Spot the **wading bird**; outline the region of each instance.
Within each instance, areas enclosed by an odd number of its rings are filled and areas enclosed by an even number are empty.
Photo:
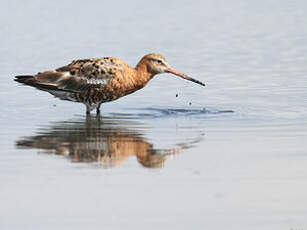
[[[88,114],[95,108],[98,115],[100,112],[100,107],[102,103],[109,102],[134,92],[144,87],[156,74],[165,73],[171,73],[185,79],[196,83],[205,86],[205,84],[199,81],[185,75],[175,70],[167,63],[165,58],[159,54],[152,53],[144,56],[138,63],[134,69],[120,59],[111,57],[85,59],[81,60],[76,60],[69,64],[53,71],[47,71],[39,73],[35,75],[21,75],[15,77],[15,81],[25,84],[50,93],[56,97],[61,99],[76,102],[80,102],[86,105],[86,113]]]

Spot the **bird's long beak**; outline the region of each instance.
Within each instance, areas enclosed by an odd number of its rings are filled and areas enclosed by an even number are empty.
[[[193,82],[199,84],[203,86],[205,86],[205,84],[195,79],[185,75],[186,74],[181,73],[177,71],[172,68],[169,68],[165,70],[166,71],[164,72],[171,73],[178,76],[182,78]]]

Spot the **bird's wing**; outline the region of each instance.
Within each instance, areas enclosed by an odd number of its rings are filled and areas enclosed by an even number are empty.
[[[68,65],[64,66],[53,71],[48,71],[41,73],[39,73],[32,78],[32,86],[42,89],[47,90],[57,90],[71,92],[81,92],[88,89],[93,88],[100,88],[103,86],[107,85],[110,80],[114,78],[118,75],[122,74],[123,69],[122,65],[116,62],[116,59],[112,58],[102,58],[100,59],[90,59],[78,60],[74,61]]]

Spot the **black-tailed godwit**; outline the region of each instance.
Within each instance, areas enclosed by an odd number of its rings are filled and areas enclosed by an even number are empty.
[[[205,84],[199,81],[185,75],[175,70],[167,63],[165,58],[159,54],[152,53],[144,56],[138,63],[134,69],[120,59],[111,57],[85,59],[74,61],[68,65],[64,66],[53,71],[47,71],[39,73],[35,75],[24,75],[15,77],[15,81],[25,84],[50,93],[56,97],[65,100],[76,102],[80,102],[86,105],[86,113],[88,114],[95,108],[98,115],[100,112],[100,107],[102,103],[112,101],[124,96],[132,93],[144,87],[156,74],[165,73],[172,73],[182,78],[196,83],[205,86]]]

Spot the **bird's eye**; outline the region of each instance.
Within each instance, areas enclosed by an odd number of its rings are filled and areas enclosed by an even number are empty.
[[[164,63],[162,61],[158,59],[157,62],[160,64]]]

